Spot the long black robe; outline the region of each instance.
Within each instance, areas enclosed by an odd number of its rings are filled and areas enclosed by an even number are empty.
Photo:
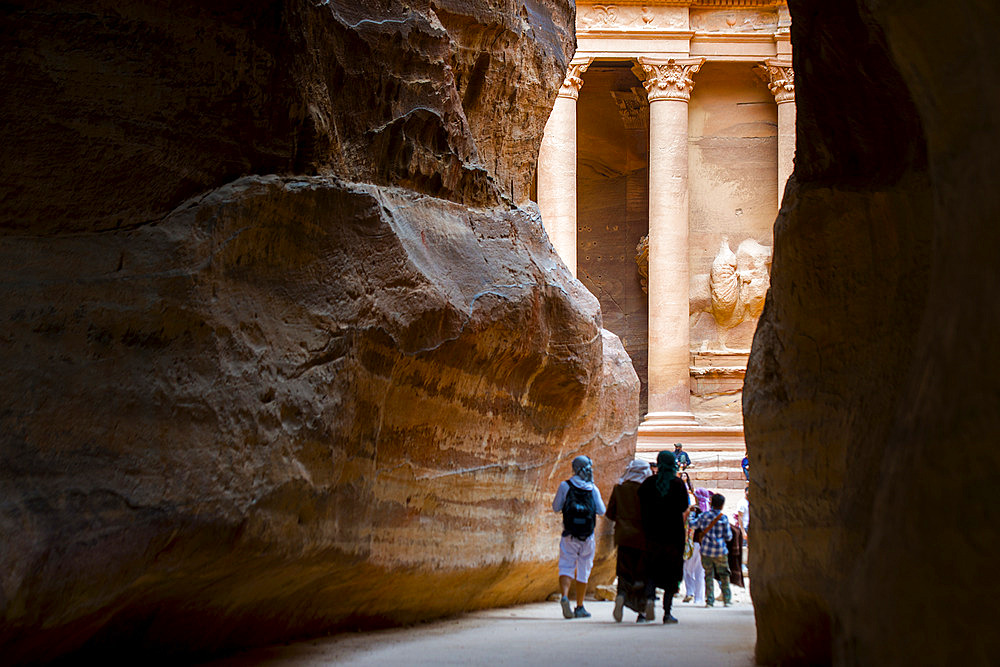
[[[683,555],[685,539],[685,527],[682,515],[689,505],[687,489],[682,481],[677,478],[671,479],[667,495],[661,495],[656,486],[657,477],[653,476],[644,481],[639,490],[647,554],[647,579],[670,595],[678,590],[679,583],[683,578]]]

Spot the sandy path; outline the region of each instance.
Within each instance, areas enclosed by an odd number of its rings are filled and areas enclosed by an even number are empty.
[[[753,608],[745,591],[734,587],[735,606],[697,607],[676,601],[673,610],[680,624],[665,626],[657,620],[655,624],[636,625],[634,613],[626,610],[623,624],[612,622],[612,602],[587,601],[586,605],[593,615],[590,619],[563,620],[558,603],[552,602],[482,611],[413,627],[365,633],[353,633],[257,650],[212,663],[213,667],[232,667],[248,665],[307,666],[335,664],[360,666],[409,665],[616,665],[631,667],[644,665],[751,666],[755,633]]]

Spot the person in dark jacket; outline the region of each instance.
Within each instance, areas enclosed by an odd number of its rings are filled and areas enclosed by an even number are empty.
[[[683,577],[683,556],[685,537],[684,513],[689,504],[687,490],[684,484],[677,476],[677,463],[672,452],[660,451],[657,458],[657,474],[643,482],[639,490],[642,519],[646,542],[646,620],[654,620],[655,588],[663,588],[663,623],[677,623],[677,619],[671,615],[672,600]]]
[[[617,593],[613,615],[615,622],[621,622],[625,605],[639,614],[637,622],[645,622],[646,597],[644,575],[644,560],[645,546],[639,497],[640,484],[652,475],[649,463],[640,459],[634,459],[629,464],[624,474],[612,491],[605,516],[615,522],[614,538],[617,549]]]

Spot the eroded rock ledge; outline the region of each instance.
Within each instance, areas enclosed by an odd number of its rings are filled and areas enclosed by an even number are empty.
[[[199,4],[9,9],[3,20],[21,25],[17,47],[0,56],[6,69],[19,92],[3,98],[4,128],[5,173],[0,248],[3,336],[0,490],[2,648],[7,661],[44,660],[74,652],[207,653],[349,627],[372,627],[543,597],[554,589],[559,519],[547,506],[575,454],[591,454],[605,496],[634,449],[639,381],[618,339],[602,330],[598,303],[556,258],[533,207],[521,207],[546,113],[572,49],[572,8],[561,2],[485,3],[248,3],[204,9]],[[26,92],[51,96],[32,140]],[[614,574],[606,547],[598,559],[596,579]]]
[[[981,592],[981,573],[993,569],[996,539],[981,532],[992,521],[1000,456],[996,447],[1000,396],[995,387],[1000,358],[992,352],[1000,325],[1000,311],[982,301],[1000,282],[994,254],[999,242],[995,180],[1000,130],[994,110],[1000,74],[989,38],[1000,26],[996,8],[980,2],[959,2],[944,8],[933,2],[790,0],[798,112],[796,163],[776,225],[772,282],[748,366],[743,406],[752,477],[751,566],[758,633],[757,658],[765,664],[945,664],[957,659],[988,664],[1000,649]]]

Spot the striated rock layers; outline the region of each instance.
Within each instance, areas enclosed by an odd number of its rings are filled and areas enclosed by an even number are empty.
[[[772,282],[747,371],[744,405],[746,436],[752,464],[753,588],[758,628],[757,658],[767,664],[946,664],[954,660],[989,665],[1000,651],[988,610],[996,549],[996,481],[1000,474],[1000,393],[996,388],[1000,359],[995,350],[1000,321],[997,306],[1000,197],[994,183],[1000,160],[1000,122],[995,112],[1000,99],[1000,61],[990,38],[1000,27],[996,4],[969,0],[943,6],[933,2],[791,0],[798,114],[796,166],[776,225]]]
[[[559,519],[548,506],[574,455],[591,454],[605,496],[634,448],[639,382],[618,339],[602,330],[598,303],[555,257],[534,208],[514,205],[525,199],[544,122],[572,50],[573,7],[556,2],[372,2],[111,3],[7,5],[1,21],[14,46],[0,52],[6,90],[0,102],[4,178],[0,180],[2,365],[0,439],[0,644],[7,662],[42,660],[68,654],[155,648],[156,655],[205,653],[341,628],[402,623],[477,607],[539,599],[555,589]],[[594,583],[613,576],[607,524],[598,524],[602,544]]]

